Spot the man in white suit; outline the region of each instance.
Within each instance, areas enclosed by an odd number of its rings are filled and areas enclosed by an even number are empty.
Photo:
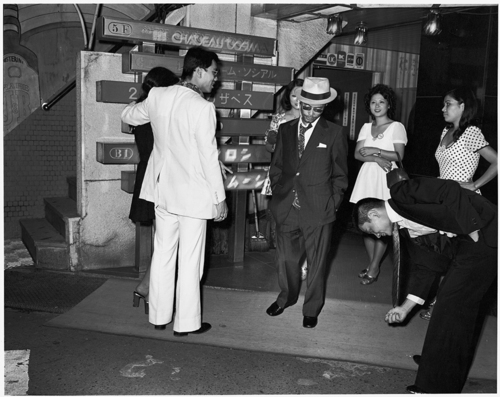
[[[190,333],[199,334],[210,330],[211,324],[201,321],[200,281],[203,274],[207,219],[221,221],[226,218],[228,209],[225,200],[225,194],[215,137],[216,115],[214,104],[204,99],[203,94],[211,92],[218,73],[218,56],[214,53],[195,46],[186,53],[183,67],[182,82],[175,86],[152,88],[147,99],[140,103],[128,105],[122,113],[122,121],[133,126],[151,123],[154,136],[154,147],[149,160],[141,191],[140,197],[155,204],[156,227],[151,268],[149,299],[149,321],[158,329],[164,329],[174,316],[174,336],[185,336]],[[177,286],[175,284],[177,259],[178,259]]]

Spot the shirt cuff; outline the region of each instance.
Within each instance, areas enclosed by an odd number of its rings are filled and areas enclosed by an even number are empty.
[[[426,301],[414,295],[410,294],[408,294],[407,297],[407,299],[416,303],[420,305],[423,305],[425,302]]]

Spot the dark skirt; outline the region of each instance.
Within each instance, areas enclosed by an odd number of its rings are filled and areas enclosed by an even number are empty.
[[[154,141],[153,133],[150,123],[148,123],[134,128],[135,141],[139,151],[140,161],[137,167],[136,175],[129,218],[134,222],[139,222],[145,224],[151,224],[155,218],[154,203],[139,198],[139,197],[147,166],[149,157],[153,149]]]

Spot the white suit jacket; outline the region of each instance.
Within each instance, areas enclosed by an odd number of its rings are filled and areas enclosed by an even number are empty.
[[[215,106],[190,88],[176,85],[170,87],[152,88],[147,98],[139,104],[132,103],[123,110],[121,117],[123,122],[135,126],[151,122],[154,138],[154,147],[149,160],[139,198],[152,202],[171,213],[201,219],[213,219],[216,214],[215,204],[222,202],[226,197],[218,157],[217,143],[215,138],[216,120]]]

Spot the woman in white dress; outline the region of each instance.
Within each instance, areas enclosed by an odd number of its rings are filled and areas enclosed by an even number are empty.
[[[351,197],[349,202],[356,203],[361,199],[368,197],[372,197],[386,200],[390,198],[390,192],[387,186],[386,173],[397,166],[395,162],[398,161],[397,152],[403,160],[407,137],[405,128],[401,123],[394,121],[396,96],[394,92],[389,86],[382,84],[376,84],[365,96],[365,109],[370,114],[372,122],[364,124],[359,134],[355,150],[355,158],[363,163],[356,180]],[[369,258],[369,265],[359,273],[362,285],[368,285],[377,281],[380,271],[380,263],[387,247],[386,237],[376,238],[370,235],[364,235],[364,242]]]

